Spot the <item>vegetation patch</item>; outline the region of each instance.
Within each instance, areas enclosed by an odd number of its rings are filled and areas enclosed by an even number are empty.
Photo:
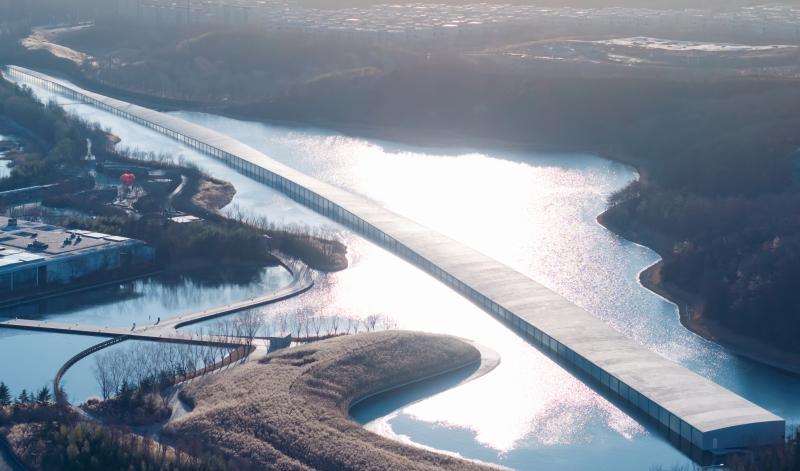
[[[204,259],[217,264],[222,260],[236,260],[267,264],[278,265],[278,260],[270,254],[269,240],[260,232],[246,226],[234,225],[224,226],[205,221],[188,224],[155,220],[145,221],[126,218],[73,218],[66,221],[66,227],[119,235],[145,240],[156,249],[159,259],[164,263],[175,262],[196,259]],[[209,258],[212,253],[214,258]]]
[[[349,418],[348,411],[351,403],[370,394],[480,362],[479,350],[461,340],[447,336],[397,331],[388,331],[332,338],[309,345],[271,354],[259,363],[251,363],[188,385],[183,392],[187,402],[194,405],[194,410],[169,425],[165,433],[185,440],[195,441],[226,456],[246,459],[258,469],[296,470],[319,469],[355,470],[452,470],[492,469],[486,466],[398,443],[368,432]]]
[[[141,389],[132,390],[124,388],[119,395],[104,401],[92,400],[87,401],[83,408],[94,416],[102,418],[104,422],[114,424],[122,424],[136,426],[155,424],[167,420],[173,411],[165,402],[162,396],[155,393],[147,394]]]
[[[61,470],[66,471],[103,471],[114,469],[169,470],[178,471],[220,471],[239,468],[230,467],[220,459],[205,455],[198,457],[161,443],[122,430],[93,423],[72,421],[64,423],[46,422],[19,424],[11,428],[7,435],[7,439],[14,452],[31,471]]]
[[[199,182],[197,190],[192,198],[192,203],[201,208],[209,212],[213,212],[223,208],[231,202],[236,192],[235,188],[231,183],[212,178],[207,178]]]

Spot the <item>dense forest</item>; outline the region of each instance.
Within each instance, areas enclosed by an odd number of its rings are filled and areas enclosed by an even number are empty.
[[[800,333],[800,294],[795,287],[800,281],[800,218],[794,210],[800,202],[800,194],[792,189],[755,196],[713,196],[667,190],[650,185],[634,185],[617,197],[617,204],[605,216],[605,221],[628,236],[658,248],[664,257],[661,273],[663,280],[696,297],[697,301],[689,303],[687,316],[712,335],[729,332],[755,339],[791,354],[800,354],[797,338]],[[725,331],[715,332],[715,327],[722,327]]]

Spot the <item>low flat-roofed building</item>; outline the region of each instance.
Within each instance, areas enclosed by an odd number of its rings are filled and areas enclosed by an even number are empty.
[[[51,225],[0,216],[0,300],[16,293],[75,282],[83,278],[103,272],[114,272],[123,273],[153,263],[155,256],[154,250],[143,241],[82,230],[71,230]]]

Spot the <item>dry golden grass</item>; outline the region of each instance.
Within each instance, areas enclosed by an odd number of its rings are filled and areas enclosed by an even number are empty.
[[[184,439],[195,440],[224,454],[248,459],[257,468],[284,470],[433,470],[438,469],[469,470],[492,469],[485,466],[401,444],[368,432],[349,418],[347,409],[354,400],[379,391],[480,361],[479,351],[462,340],[446,336],[397,331],[389,331],[340,337],[272,354],[260,362],[248,364],[188,385],[184,394],[195,406],[194,410],[169,426],[169,431]]]

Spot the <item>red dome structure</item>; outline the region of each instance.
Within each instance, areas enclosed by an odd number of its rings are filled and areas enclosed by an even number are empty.
[[[136,176],[132,173],[123,173],[120,177],[120,181],[123,185],[128,186],[132,186],[136,181]]]

